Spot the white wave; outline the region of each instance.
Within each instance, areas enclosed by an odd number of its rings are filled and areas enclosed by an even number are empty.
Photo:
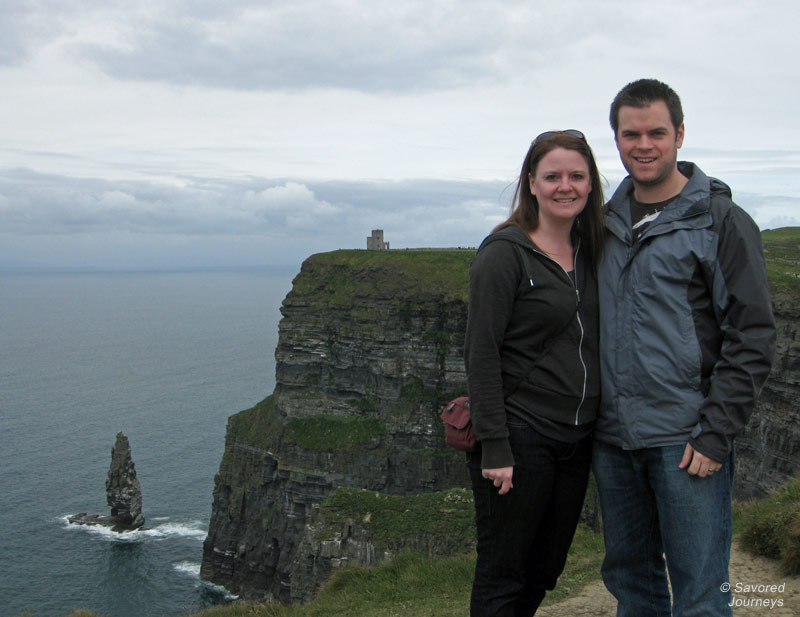
[[[144,540],[142,530],[135,530],[119,532],[113,530],[109,527],[102,525],[89,525],[69,522],[69,515],[61,517],[67,529],[72,530],[82,530],[91,534],[100,536],[104,539],[111,541],[121,541],[125,542],[140,541]]]
[[[222,586],[211,583],[207,581],[201,580],[200,585],[212,591],[216,594],[223,596],[225,600],[232,601],[238,600],[239,596],[232,593]]]
[[[200,576],[201,564],[193,562],[183,561],[173,565],[173,568],[177,571],[181,573],[186,574],[194,578],[199,578]]]
[[[142,533],[153,538],[186,537],[195,538],[201,541],[206,540],[207,532],[203,525],[200,521],[192,521],[187,523],[171,522],[164,523],[155,527],[142,530]]]
[[[198,580],[197,587],[205,588],[211,591],[215,594],[221,596],[227,601],[235,601],[240,597],[232,593],[222,586],[211,583],[200,579],[201,567],[200,563],[184,561],[173,564],[173,569],[178,572]]]
[[[109,527],[101,525],[86,525],[69,522],[69,514],[60,518],[68,529],[81,529],[89,533],[101,536],[105,539],[117,541],[142,541],[148,538],[159,540],[177,537],[183,537],[194,538],[200,541],[204,541],[207,535],[207,531],[201,521],[192,521],[184,523],[176,522],[168,522],[152,527],[145,527],[135,530],[120,532],[114,531]],[[168,521],[169,517],[151,519]]]

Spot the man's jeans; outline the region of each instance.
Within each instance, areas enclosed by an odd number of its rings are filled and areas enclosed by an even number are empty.
[[[731,494],[733,482],[733,452],[719,471],[709,477],[700,478],[678,468],[686,445],[680,445],[628,451],[596,441],[594,446],[593,469],[600,496],[606,551],[602,572],[605,584],[618,601],[617,617],[723,617],[732,615],[730,590],[724,583],[729,583],[728,572],[732,531]],[[668,568],[674,603],[672,613],[664,557]]]
[[[591,436],[575,444],[565,443],[547,438],[528,426],[520,426],[509,423],[510,442],[515,461],[512,481],[514,486],[506,495],[499,495],[492,482],[481,477],[480,452],[469,456],[469,466],[475,502],[477,533],[477,561],[471,600],[471,617],[529,617],[535,613],[547,590],[553,589],[564,567],[567,553],[577,525],[586,490],[591,459]]]

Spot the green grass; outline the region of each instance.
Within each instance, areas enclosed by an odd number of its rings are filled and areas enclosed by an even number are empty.
[[[766,261],[768,275],[773,292],[796,294],[800,293],[800,227],[787,227],[774,230],[769,230],[762,232],[762,239]]]
[[[474,541],[474,509],[471,491],[463,489],[451,489],[446,491],[408,496],[391,495],[355,488],[337,488],[320,506],[321,515],[333,530],[340,528],[342,523],[352,519],[369,530],[372,541],[379,550],[397,550],[410,537],[425,538],[442,547],[471,546]],[[319,539],[325,534],[324,529],[317,533]]]
[[[286,421],[284,436],[284,443],[293,444],[310,451],[323,452],[354,451],[358,446],[380,437],[385,433],[385,425],[381,419],[371,416],[344,416],[328,414],[324,414],[303,418],[293,418]]]
[[[273,396],[270,395],[252,408],[239,412],[229,418],[226,434],[226,439],[250,445],[267,450],[273,447],[280,441],[283,431],[282,423],[275,413]]]
[[[740,546],[754,554],[780,560],[782,571],[788,575],[800,575],[800,477],[797,477],[764,499],[738,504],[735,509],[735,530]]]
[[[417,554],[403,553],[387,564],[374,568],[349,567],[337,572],[322,589],[314,601],[300,605],[269,605],[247,604],[215,607],[199,613],[197,617],[428,617],[466,617],[474,560],[472,555],[433,560]]]
[[[282,422],[275,412],[273,396],[271,395],[252,408],[239,412],[229,418],[226,438],[235,442],[243,443],[267,450],[277,448],[280,443],[293,444],[312,451],[323,452],[348,451],[381,436],[385,433],[385,425],[379,418],[372,416],[344,416],[329,414],[324,414],[303,418],[293,418]],[[374,409],[375,403],[364,399],[357,405],[363,412]]]
[[[394,250],[390,251],[343,250],[313,255],[306,260],[303,269],[294,282],[293,293],[318,297],[321,302],[333,306],[365,307],[359,301],[364,298],[396,295],[405,299],[399,309],[400,322],[406,322],[415,308],[427,298],[438,295],[446,299],[467,302],[469,282],[469,265],[475,254],[475,249],[433,250],[415,251]],[[774,292],[796,294],[800,293],[800,228],[794,226],[761,232],[769,279]],[[409,298],[409,293],[415,291],[416,298]],[[325,276],[318,276],[322,270]]]
[[[341,250],[313,255],[306,260],[302,270],[293,283],[293,293],[300,295],[318,295],[323,301],[332,305],[351,305],[359,303],[358,298],[396,295],[407,299],[410,291],[421,298],[438,295],[448,299],[456,299],[466,302],[469,282],[469,265],[475,254],[475,249],[433,249],[414,251],[397,250],[387,251]],[[319,269],[324,269],[325,277],[316,276]]]
[[[475,561],[474,554],[434,559],[412,553],[401,553],[388,564],[372,568],[349,567],[335,573],[313,601],[306,604],[289,606],[248,604],[215,607],[199,613],[196,617],[458,617],[467,617],[470,593]],[[602,537],[580,525],[565,570],[554,592],[548,593],[543,605],[554,604],[573,594],[583,586],[599,578],[599,567],[603,552]]]

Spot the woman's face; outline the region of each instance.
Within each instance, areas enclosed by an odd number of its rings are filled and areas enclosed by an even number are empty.
[[[558,147],[545,154],[539,162],[534,174],[529,174],[530,191],[538,200],[540,219],[549,219],[555,222],[575,219],[585,206],[592,186],[588,165],[582,154],[577,151]]]

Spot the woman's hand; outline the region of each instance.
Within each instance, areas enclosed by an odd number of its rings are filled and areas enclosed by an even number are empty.
[[[499,487],[499,494],[502,495],[506,494],[513,486],[512,482],[513,466],[500,468],[488,469],[482,469],[482,476],[487,479],[492,480],[495,487]]]

